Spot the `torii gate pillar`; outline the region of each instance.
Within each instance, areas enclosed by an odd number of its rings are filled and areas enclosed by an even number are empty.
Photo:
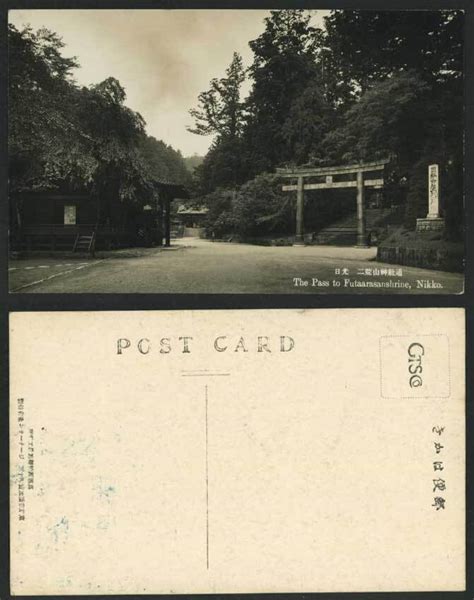
[[[367,247],[366,233],[365,212],[365,194],[363,176],[363,172],[358,170],[357,175],[357,246]]]
[[[304,181],[302,176],[299,176],[297,180],[297,192],[296,215],[296,228],[295,245],[304,245]]]

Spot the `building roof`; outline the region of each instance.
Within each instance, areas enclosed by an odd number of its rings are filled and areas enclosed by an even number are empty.
[[[163,179],[159,180],[155,178],[154,183],[155,187],[159,190],[164,190],[170,193],[176,198],[180,198],[187,199],[190,197],[188,191],[183,184],[178,183]]]

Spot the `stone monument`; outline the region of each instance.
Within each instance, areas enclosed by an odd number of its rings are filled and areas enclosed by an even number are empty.
[[[428,166],[428,213],[426,218],[417,218],[416,231],[419,232],[444,231],[445,225],[444,218],[440,217],[439,196],[439,164],[434,164]]]

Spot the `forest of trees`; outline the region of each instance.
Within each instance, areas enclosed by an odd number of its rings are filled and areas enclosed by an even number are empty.
[[[462,238],[463,191],[463,11],[330,11],[321,29],[314,27],[309,10],[273,10],[265,20],[263,32],[249,43],[254,59],[247,67],[236,52],[224,75],[214,78],[190,111],[194,124],[188,129],[195,134],[213,136],[207,156],[184,159],[180,152],[147,134],[142,116],[125,105],[125,90],[114,77],[85,88],[73,80],[78,61],[62,56],[63,44],[58,35],[46,29],[9,27],[9,192],[57,189],[79,190],[125,202],[148,203],[157,180],[182,184],[192,191],[192,202],[209,206],[208,228],[217,235],[230,232],[250,236],[293,230],[294,199],[281,191],[281,181],[274,175],[276,167],[295,165],[334,165],[392,157],[387,192],[403,196],[406,228],[414,228],[416,218],[427,215],[427,165],[440,164],[441,198],[450,239]],[[243,99],[244,82],[250,93]]]
[[[324,29],[312,27],[310,12],[302,10],[274,10],[266,19],[264,32],[250,43],[254,61],[246,68],[237,52],[223,77],[211,80],[209,89],[199,95],[196,107],[190,111],[195,121],[190,130],[199,135],[213,135],[210,151],[195,171],[195,192],[209,208],[208,226],[217,232],[247,230],[256,234],[270,229],[283,230],[291,218],[288,196],[279,191],[280,183],[272,174],[276,167],[294,165],[334,165],[392,157],[390,179],[396,186],[403,181],[406,211],[404,224],[413,229],[417,217],[425,217],[427,210],[427,165],[439,162],[442,199],[449,235],[457,239],[462,233],[463,109],[463,11],[333,11],[324,19]],[[241,94],[242,84],[248,77],[251,91],[244,100]]]
[[[191,177],[180,152],[165,143],[146,134],[144,119],[125,105],[125,92],[119,81],[111,77],[100,83],[87,87],[81,87],[74,81],[73,72],[79,66],[75,58],[67,58],[62,55],[63,43],[57,34],[46,29],[34,31],[30,28],[19,29],[9,24],[9,181],[11,193],[60,189],[71,191],[80,190],[126,202],[146,203],[154,192],[153,182],[159,180],[188,185]]]

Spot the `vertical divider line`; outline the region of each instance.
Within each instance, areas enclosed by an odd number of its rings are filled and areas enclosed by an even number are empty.
[[[205,427],[206,467],[206,561],[207,569],[209,569],[209,472],[208,449],[208,387],[209,386],[205,385]]]

